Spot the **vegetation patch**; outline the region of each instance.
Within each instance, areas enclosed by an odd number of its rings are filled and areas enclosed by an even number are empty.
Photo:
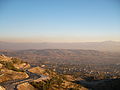
[[[39,90],[78,90],[82,87],[81,86],[68,81],[66,81],[63,75],[53,75],[55,76],[51,77],[51,79],[43,81],[37,82],[31,82],[30,84],[32,85]]]
[[[19,72],[23,72],[23,70],[18,69],[13,66],[13,62],[10,62],[0,61],[0,63],[4,65],[4,67],[10,70],[11,70]]]

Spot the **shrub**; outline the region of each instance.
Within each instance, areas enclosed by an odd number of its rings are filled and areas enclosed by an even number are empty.
[[[12,62],[16,64],[20,64],[24,62],[22,61],[18,58],[12,58]]]
[[[59,76],[57,75],[54,77],[53,77],[49,80],[38,82],[31,82],[31,85],[35,86],[34,87],[39,89],[40,90],[50,90],[48,89],[52,90],[52,88],[62,88],[63,79]]]

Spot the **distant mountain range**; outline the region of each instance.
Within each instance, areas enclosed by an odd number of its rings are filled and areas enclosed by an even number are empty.
[[[120,42],[110,41],[105,41],[103,42],[86,42],[70,43],[18,43],[4,42],[0,42],[0,50],[5,50],[3,49],[12,50],[20,50],[35,49],[77,49],[92,50],[107,51],[116,52],[120,52]]]

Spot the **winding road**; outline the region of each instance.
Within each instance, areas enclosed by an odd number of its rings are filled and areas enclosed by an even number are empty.
[[[39,75],[28,71],[28,69],[25,70],[25,72],[30,76],[27,78],[23,79],[11,80],[4,82],[0,83],[1,86],[5,87],[6,90],[17,90],[17,85],[27,82],[30,82],[37,79],[41,79],[41,80],[49,78],[47,77],[49,76]]]

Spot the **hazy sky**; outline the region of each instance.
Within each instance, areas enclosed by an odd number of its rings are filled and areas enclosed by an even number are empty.
[[[12,41],[23,42],[66,42],[95,41],[102,41],[111,40],[120,41],[120,0],[0,0],[0,41],[7,41],[14,42]]]

